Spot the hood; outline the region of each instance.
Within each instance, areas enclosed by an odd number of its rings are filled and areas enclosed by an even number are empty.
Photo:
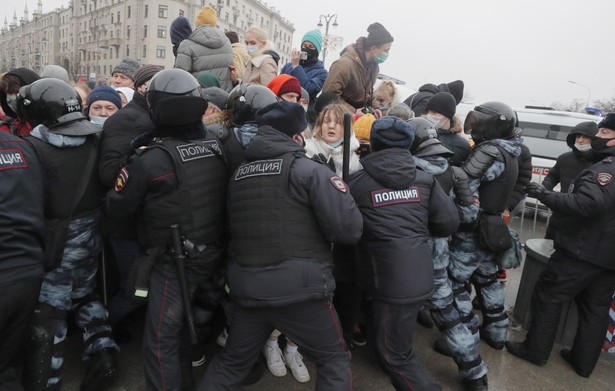
[[[408,150],[400,148],[387,148],[370,154],[360,160],[365,171],[373,178],[381,184],[392,189],[404,189],[410,186],[414,181],[416,174],[416,166],[413,158],[411,154]]]
[[[38,74],[31,70],[23,67],[14,69],[6,73],[5,75],[12,75],[17,77],[21,81],[20,86],[28,85],[32,83],[40,78]],[[16,119],[18,115],[10,108],[6,102],[6,95],[4,91],[0,91],[0,105],[6,115],[10,117]]]
[[[303,152],[304,150],[302,146],[298,144],[291,138],[285,134],[280,132],[269,126],[261,126],[249,145],[246,149],[246,158],[250,161],[277,157],[290,152]]]
[[[593,139],[596,135],[598,131],[598,125],[593,121],[585,121],[587,122],[582,122],[576,125],[570,132],[566,139],[566,144],[576,152],[576,148],[574,148],[575,140],[577,135],[584,135]]]
[[[447,170],[449,165],[448,161],[445,157],[441,156],[430,156],[418,157],[414,154],[414,160],[418,168],[425,172],[435,176],[439,175],[443,173]]]
[[[193,31],[189,21],[186,17],[180,16],[174,20],[171,25],[170,30],[170,37],[171,41],[174,46],[178,46],[183,40],[190,36]]]
[[[429,92],[435,94],[442,91],[435,85],[435,84],[429,83],[421,86],[418,90],[420,92]]]
[[[230,42],[224,33],[217,27],[209,26],[205,25],[198,28],[193,31],[187,39],[205,47],[212,49],[219,49],[228,46],[228,52],[232,54],[232,50]]]

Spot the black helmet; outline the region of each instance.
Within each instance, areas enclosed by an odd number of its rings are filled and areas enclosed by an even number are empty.
[[[507,139],[520,133],[520,129],[517,127],[518,121],[516,113],[511,107],[503,103],[492,101],[476,106],[473,111],[469,112],[465,120],[464,127],[464,131],[471,134],[473,139],[477,144],[485,140],[502,139]]]
[[[437,137],[438,135],[437,130],[432,122],[422,117],[414,118],[407,121],[415,130],[415,135],[413,143],[410,148],[411,153],[417,157],[438,155],[447,157],[455,155],[451,151],[443,146]]]
[[[256,111],[277,101],[277,97],[269,88],[259,85],[254,85],[241,83],[233,88],[229,94],[226,104],[227,109],[230,110],[231,123],[236,126],[240,126],[248,122],[254,122]]]
[[[51,78],[43,78],[20,88],[17,98],[17,114],[19,119],[29,122],[33,127],[41,124],[47,127],[51,131],[57,134],[79,136],[97,133],[103,130],[89,122],[82,112],[82,105],[80,96],[74,88],[62,80]]]
[[[154,75],[150,81],[145,94],[149,109],[151,119],[157,126],[178,126],[194,124],[200,122],[205,111],[208,105],[206,100],[201,96],[199,83],[193,75],[182,69],[175,68],[160,71]]]

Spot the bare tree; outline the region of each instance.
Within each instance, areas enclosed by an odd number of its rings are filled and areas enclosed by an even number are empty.
[[[603,115],[610,112],[615,112],[615,97],[613,97],[607,100],[597,100],[594,102],[594,106],[602,110]]]
[[[563,111],[576,112],[582,112],[583,114],[586,102],[580,99],[575,99],[571,102],[566,104],[559,102],[554,102],[550,105],[556,110]]]

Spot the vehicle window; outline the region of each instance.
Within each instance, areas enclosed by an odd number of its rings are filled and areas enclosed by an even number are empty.
[[[529,122],[520,121],[519,124],[523,131],[523,136],[543,138],[555,140],[560,140],[565,141],[572,128],[567,126],[546,124]]]

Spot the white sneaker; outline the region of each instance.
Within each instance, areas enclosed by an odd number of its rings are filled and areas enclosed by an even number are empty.
[[[304,383],[310,381],[310,376],[308,371],[306,367],[303,362],[303,358],[301,354],[297,351],[293,352],[285,352],[284,357],[287,365],[291,370],[293,377],[300,383]]]
[[[282,353],[281,349],[277,345],[273,347],[266,344],[263,348],[263,353],[265,357],[268,368],[272,375],[277,377],[281,377],[286,376],[287,372]]]
[[[227,327],[224,327],[222,331],[218,336],[216,340],[216,343],[221,347],[225,347],[228,336],[228,332]]]

